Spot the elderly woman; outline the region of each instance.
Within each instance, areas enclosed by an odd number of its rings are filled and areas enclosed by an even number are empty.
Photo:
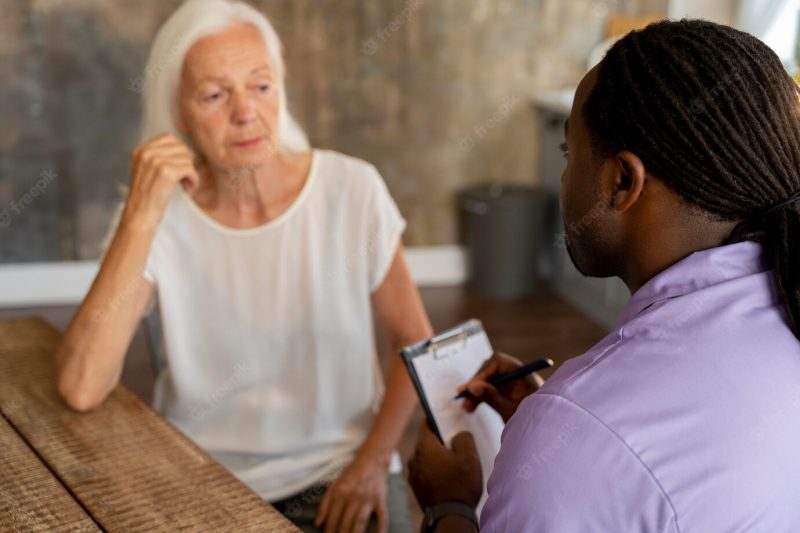
[[[288,111],[280,41],[266,17],[245,4],[223,0],[189,0],[172,15],[157,35],[145,74],[143,141],[133,152],[130,189],[109,234],[109,244],[96,279],[70,325],[57,354],[59,392],[71,407],[84,412],[100,405],[119,380],[126,350],[139,321],[155,296],[160,310],[167,364],[156,379],[154,407],[257,492],[307,531],[403,530],[408,521],[402,470],[395,449],[416,404],[413,389],[398,356],[390,361],[385,394],[373,338],[373,311],[384,329],[392,353],[432,332],[405,263],[400,238],[405,224],[374,165],[330,151],[313,150]]]

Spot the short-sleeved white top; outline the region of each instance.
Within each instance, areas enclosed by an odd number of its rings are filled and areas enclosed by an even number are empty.
[[[383,395],[383,383],[375,351],[370,295],[380,286],[396,253],[405,222],[374,165],[331,151],[313,150],[310,174],[294,203],[276,219],[255,228],[235,229],[220,224],[203,212],[180,187],[176,188],[153,241],[143,276],[156,286],[167,364],[156,380],[154,407],[261,496],[273,501],[296,493],[332,476],[346,464],[366,437]],[[395,452],[392,471],[399,471],[399,460]]]

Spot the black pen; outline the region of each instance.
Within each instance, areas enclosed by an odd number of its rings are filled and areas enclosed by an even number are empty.
[[[551,358],[544,358],[524,365],[516,370],[506,374],[491,377],[486,381],[495,387],[499,387],[509,382],[537,371],[552,367],[554,363]],[[454,399],[464,398],[468,396],[473,396],[466,389],[454,397]]]

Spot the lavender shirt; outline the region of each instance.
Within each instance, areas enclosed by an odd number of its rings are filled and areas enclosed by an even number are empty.
[[[651,279],[630,298],[614,331],[584,355],[567,361],[538,392],[525,400],[504,430],[502,446],[489,481],[489,498],[481,516],[482,532],[609,532],[800,532],[800,344],[789,328],[775,288],[774,273],[764,264],[761,246],[752,241],[696,252]]]

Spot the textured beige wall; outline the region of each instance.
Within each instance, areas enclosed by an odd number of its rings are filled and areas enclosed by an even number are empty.
[[[456,191],[471,184],[501,180],[533,184],[537,182],[537,130],[531,98],[537,89],[569,86],[581,78],[589,50],[602,38],[607,14],[621,3],[592,0],[341,0],[333,2],[310,0],[262,0],[252,2],[270,16],[284,40],[290,73],[291,105],[316,146],[329,147],[364,158],[378,165],[409,224],[405,240],[410,244],[436,244],[456,241]],[[626,10],[633,13],[650,12],[666,0],[639,0],[629,3]]]
[[[406,241],[411,244],[436,244],[455,240],[455,191],[468,184],[499,179],[532,182],[534,162],[530,143],[534,142],[533,111],[529,103],[533,82],[539,11],[537,1],[423,0],[367,2],[349,0],[322,4],[313,0],[286,0],[281,2],[263,1],[259,3],[273,19],[285,41],[294,109],[315,145],[340,150],[369,160],[379,167],[409,224]]]

